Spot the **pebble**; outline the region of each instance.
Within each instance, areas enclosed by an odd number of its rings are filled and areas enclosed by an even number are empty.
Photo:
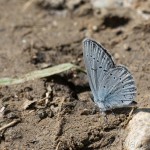
[[[127,51],[131,51],[131,47],[127,44],[124,44],[123,47],[124,50]]]
[[[114,56],[114,57],[117,61],[120,57],[118,53],[115,53]]]
[[[127,150],[150,150],[150,112],[138,112],[132,119],[129,123],[127,127],[127,130],[128,134],[125,141],[125,146]]]
[[[86,109],[84,109],[81,113],[81,115],[89,115],[91,113],[90,110]]]
[[[47,117],[47,113],[43,110],[42,109],[38,111],[37,114],[38,116],[41,120]]]
[[[93,25],[95,26],[92,26],[92,30],[95,32],[98,32],[99,31],[99,27],[97,25]]]

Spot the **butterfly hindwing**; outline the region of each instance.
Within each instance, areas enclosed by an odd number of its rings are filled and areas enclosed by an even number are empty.
[[[111,109],[113,108],[126,106],[130,104],[134,100],[136,93],[136,88],[134,80],[131,74],[127,69],[126,67],[122,66],[118,66],[114,68],[109,70],[105,76],[102,81],[102,87],[101,85],[98,91],[99,95],[99,99],[103,99],[104,101],[104,105],[106,108],[107,109]]]

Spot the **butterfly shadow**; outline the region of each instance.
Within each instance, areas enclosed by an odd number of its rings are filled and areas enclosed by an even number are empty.
[[[136,109],[135,112],[135,113],[144,112],[150,113],[150,108],[140,108],[140,107]]]

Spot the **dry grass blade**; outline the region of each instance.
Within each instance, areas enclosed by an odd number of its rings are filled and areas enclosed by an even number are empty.
[[[79,67],[70,63],[65,63],[63,64],[62,64],[55,66],[40,70],[33,71],[24,75],[24,76],[16,78],[1,78],[0,81],[0,86],[10,85],[15,84],[17,84],[32,80],[45,77],[54,75],[55,74],[56,74],[69,70],[73,68],[77,69],[83,72],[86,72]]]

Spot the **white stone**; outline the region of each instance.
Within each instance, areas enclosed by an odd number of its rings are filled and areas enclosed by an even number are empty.
[[[150,150],[150,112],[138,112],[132,119],[129,123],[127,127],[128,134],[125,141],[125,146],[127,150]]]

